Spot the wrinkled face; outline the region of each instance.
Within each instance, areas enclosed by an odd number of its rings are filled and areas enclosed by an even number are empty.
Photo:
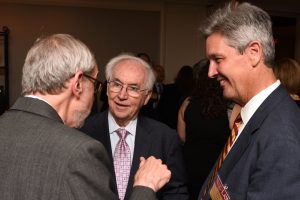
[[[94,85],[93,80],[91,80],[87,78],[83,78],[82,83],[84,88],[80,98],[82,98],[80,100],[81,102],[79,106],[75,108],[75,110],[73,114],[75,125],[76,128],[79,128],[83,126],[85,120],[89,114],[90,114],[93,103],[94,97]],[[95,68],[90,75],[91,77],[96,78],[97,78],[98,70],[99,69]]]
[[[242,104],[248,101],[249,97],[247,89],[251,87],[251,84],[255,84],[251,79],[250,72],[251,74],[251,66],[250,62],[249,57],[246,53],[241,54],[234,48],[228,45],[226,38],[224,38],[222,34],[218,33],[213,33],[207,38],[206,43],[206,54],[210,61],[208,76],[211,78],[216,78],[220,84],[223,89],[223,96],[226,98]]]
[[[112,78],[108,81],[116,81],[124,86],[119,92],[115,92],[110,89],[110,84],[108,84],[107,92],[108,98],[109,109],[119,126],[125,126],[132,120],[136,118],[142,106],[146,104],[151,96],[151,92],[143,91],[139,92],[139,96],[133,97],[128,94],[126,90],[128,86],[132,86],[136,87],[140,89],[145,89],[145,81],[147,78],[147,73],[146,69],[138,63],[133,61],[127,60],[121,62],[114,67],[112,71]]]

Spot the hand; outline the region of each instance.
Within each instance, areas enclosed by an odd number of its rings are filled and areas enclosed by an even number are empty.
[[[156,192],[161,188],[167,183],[168,183],[171,177],[171,172],[164,163],[163,165],[161,159],[156,159],[156,158],[152,156],[146,159],[143,157],[140,158],[140,163],[139,168],[135,175],[134,185],[132,186],[143,186],[148,187],[152,189]]]

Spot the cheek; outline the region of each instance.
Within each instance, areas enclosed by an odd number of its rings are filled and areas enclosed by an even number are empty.
[[[109,101],[113,102],[116,97],[117,97],[117,93],[115,94],[116,93],[112,93],[108,92],[107,94],[108,100]]]
[[[144,104],[143,105],[144,100],[142,99],[133,99],[130,101],[131,109],[134,110],[139,110]]]

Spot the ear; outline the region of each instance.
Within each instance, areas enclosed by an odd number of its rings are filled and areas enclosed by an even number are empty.
[[[247,49],[246,47],[246,52],[250,59],[250,61],[252,65],[252,67],[256,67],[260,62],[262,60],[263,54],[262,46],[260,42],[256,41],[253,41],[249,43]]]
[[[146,98],[144,104],[145,105],[146,105],[151,97],[152,93],[152,91],[149,91],[146,96]]]
[[[108,95],[109,91],[109,85],[107,81],[106,88],[106,95],[109,96],[109,93]]]
[[[83,84],[82,86],[83,82],[82,81],[83,77],[83,73],[82,71],[78,71],[74,76],[73,78],[72,85],[72,92],[74,95],[75,96],[78,98],[79,98],[81,94],[83,89]]]

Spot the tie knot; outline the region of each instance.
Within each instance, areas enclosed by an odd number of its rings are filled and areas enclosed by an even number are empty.
[[[242,123],[242,121],[241,114],[239,113],[236,118],[234,122],[235,123]]]
[[[125,139],[127,137],[128,133],[126,130],[127,129],[119,128],[116,132],[121,139]]]

